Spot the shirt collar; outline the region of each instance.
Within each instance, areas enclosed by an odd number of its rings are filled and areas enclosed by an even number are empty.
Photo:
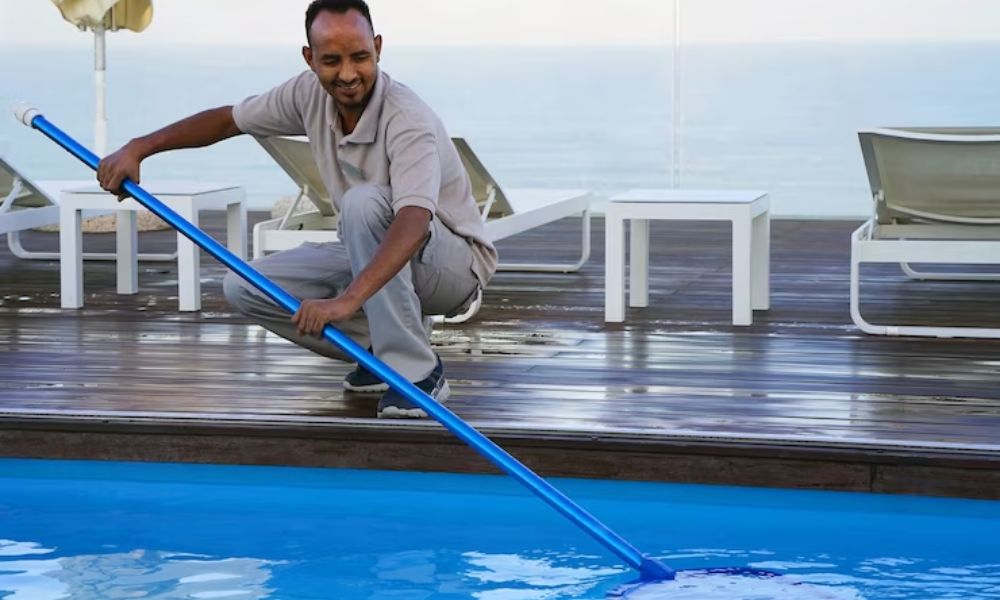
[[[376,77],[376,81],[370,98],[355,128],[351,134],[344,136],[339,116],[334,106],[333,127],[339,141],[338,145],[353,144],[369,144],[374,143],[378,129],[378,123],[381,115],[386,88],[388,84],[388,77],[379,69]]]

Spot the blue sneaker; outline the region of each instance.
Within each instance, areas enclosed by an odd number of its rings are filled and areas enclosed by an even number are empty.
[[[427,413],[421,408],[411,402],[393,389],[389,389],[383,395],[379,402],[377,412],[378,418],[428,418]],[[423,380],[415,382],[416,386],[440,403],[445,403],[450,394],[449,384],[443,374],[443,366],[439,357],[437,364],[429,376]]]
[[[355,369],[348,373],[343,382],[343,387],[352,392],[370,394],[386,392],[390,387],[377,377],[377,376],[358,364]]]

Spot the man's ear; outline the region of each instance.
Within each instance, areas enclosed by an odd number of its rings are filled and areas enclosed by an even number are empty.
[[[311,68],[312,66],[312,59],[313,57],[311,47],[307,46],[302,46],[302,54],[303,58],[307,64]]]
[[[374,42],[376,54],[376,62],[379,62],[380,58],[381,51],[382,45],[382,36],[377,34],[374,38]]]

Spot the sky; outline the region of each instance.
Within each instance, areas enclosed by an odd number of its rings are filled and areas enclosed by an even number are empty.
[[[548,45],[673,44],[673,0],[421,0],[369,0],[376,28],[390,44],[407,45]],[[676,0],[680,2],[683,44],[809,41],[1000,41],[1000,0]],[[299,45],[303,42],[302,17],[309,0],[154,0],[154,21],[143,34],[116,33],[115,43],[210,44]],[[90,39],[63,21],[50,0],[0,0],[0,46],[31,44],[58,45],[87,45]]]

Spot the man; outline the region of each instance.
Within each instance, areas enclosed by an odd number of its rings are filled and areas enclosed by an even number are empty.
[[[456,314],[468,306],[496,270],[497,252],[486,238],[467,174],[439,118],[409,89],[393,80],[378,67],[383,38],[374,34],[369,8],[363,0],[315,0],[306,11],[307,44],[301,51],[310,69],[262,95],[247,98],[238,104],[204,111],[130,142],[100,162],[97,177],[104,189],[117,192],[125,176],[139,182],[141,160],[165,150],[205,146],[242,133],[260,136],[307,134],[320,171],[340,214],[337,244],[308,244],[254,261],[253,267],[303,301],[300,310],[292,317],[231,272],[224,281],[225,296],[238,310],[275,333],[324,356],[346,360],[346,356],[320,336],[325,323],[333,323],[360,344],[369,345],[376,356],[441,403],[449,393],[441,362],[430,346],[425,314]],[[427,414],[358,365],[344,380],[345,389],[363,393],[381,393],[377,416],[421,418]]]

